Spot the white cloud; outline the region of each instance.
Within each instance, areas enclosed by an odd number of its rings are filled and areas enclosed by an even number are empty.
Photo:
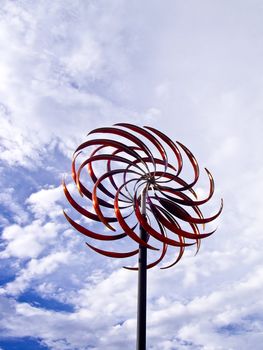
[[[212,291],[211,294],[195,297],[189,301],[177,299],[180,293],[178,284],[174,287],[173,296],[170,300],[164,297],[155,303],[151,302],[148,306],[148,346],[155,350],[160,349],[164,345],[169,349],[177,348],[182,349],[186,348],[193,349],[199,346],[208,349],[238,348],[245,350],[248,338],[257,349],[256,341],[259,339],[263,324],[260,320],[263,304],[258,302],[258,294],[262,288],[262,270],[260,266],[253,271],[253,278],[250,273],[237,283],[230,284],[226,289],[223,284],[216,292]],[[29,329],[26,324],[32,323],[30,330],[32,336],[40,337],[46,345],[56,343],[59,349],[67,349],[70,344],[72,348],[84,349],[89,344],[101,348],[113,349],[125,345],[129,349],[134,348],[136,322],[135,318],[136,296],[136,275],[123,270],[119,270],[112,273],[105,279],[91,286],[85,284],[80,292],[74,295],[72,301],[76,307],[75,312],[67,313],[41,309],[25,303],[18,303],[14,304],[16,312],[9,312],[5,319],[4,327],[8,335],[14,335],[27,336]],[[38,264],[31,264],[28,270],[37,277],[46,271],[52,259],[50,258]],[[227,335],[227,326],[231,326],[244,331]],[[56,260],[55,265],[51,264],[51,268],[65,259],[61,256]],[[243,304],[245,299],[251,302]],[[61,343],[59,339],[64,339],[65,343]],[[38,319],[38,324],[34,321]]]
[[[18,127],[10,119],[7,115],[0,113],[1,127],[1,149],[1,160],[7,162],[9,165],[14,166],[22,165],[28,168],[35,168],[35,166],[41,164],[41,156],[38,151],[40,145],[36,137],[30,134],[29,130],[22,130]]]
[[[28,258],[37,257],[45,249],[48,244],[52,244],[57,235],[59,230],[61,229],[61,225],[55,223],[49,222],[43,225],[38,220],[34,220],[31,224],[21,227],[18,225],[12,225],[7,227],[3,229],[2,237],[7,243],[5,250],[1,253],[0,257],[3,258],[13,257],[24,258]]]
[[[43,220],[48,216],[51,220],[57,217],[62,215],[62,206],[58,203],[64,200],[64,196],[62,186],[56,187],[52,186],[46,189],[41,189],[40,191],[32,193],[26,201],[30,208],[30,211],[34,214],[36,218]]]
[[[2,295],[3,294],[7,293],[11,295],[16,295],[22,293],[34,279],[38,279],[42,277],[47,276],[52,273],[57,269],[63,264],[67,264],[69,260],[70,254],[67,250],[64,252],[59,252],[51,253],[43,258],[37,259],[31,259],[23,270],[21,270],[15,280],[6,284],[4,288],[0,289]]]
[[[28,219],[28,215],[26,211],[24,210],[23,206],[18,203],[18,200],[15,199],[15,192],[14,188],[3,188],[0,194],[0,204],[8,210],[8,212],[13,214],[13,220],[19,224],[21,224],[26,223]]]
[[[79,44],[78,51],[74,51],[69,55],[61,59],[65,64],[66,69],[70,75],[75,77],[78,81],[82,81],[83,75],[87,77],[87,71],[94,79],[97,72],[99,73],[101,67],[102,61],[102,54],[101,49],[98,43],[91,38],[86,35],[82,40],[83,41]]]
[[[1,120],[3,141],[1,147],[1,159],[11,165],[21,165],[31,168],[42,163],[49,152],[49,148],[59,145],[60,150],[66,154],[76,147],[76,135],[85,135],[89,129],[102,121],[106,124],[121,120],[128,115],[138,120],[142,118],[147,120],[148,108],[141,113],[135,112],[130,108],[126,109],[115,102],[117,97],[121,97],[121,91],[114,92],[114,84],[120,80],[120,74],[125,74],[129,66],[127,59],[127,53],[121,49],[126,40],[122,35],[122,4],[107,5],[108,11],[104,12],[99,12],[100,4],[80,3],[76,5],[67,3],[63,10],[60,5],[52,4],[36,4],[32,6],[25,4],[5,4],[1,17],[2,21],[0,26],[2,53],[0,61],[0,71],[2,75],[0,89],[3,109]]]

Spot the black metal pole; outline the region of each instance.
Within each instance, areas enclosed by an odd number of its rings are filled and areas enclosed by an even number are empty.
[[[138,294],[137,317],[137,343],[136,350],[146,350],[146,310],[147,288],[147,248],[141,245],[139,246],[138,271]],[[141,198],[141,211],[143,215],[146,215],[146,200],[145,191],[142,191]],[[147,232],[140,225],[140,235],[143,240],[147,242]]]

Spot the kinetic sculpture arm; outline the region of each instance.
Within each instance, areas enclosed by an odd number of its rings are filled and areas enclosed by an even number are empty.
[[[92,204],[94,213],[78,203],[71,195],[64,181],[63,185],[65,196],[74,209],[87,218],[102,223],[110,230],[117,233],[108,234],[96,233],[81,225],[64,212],[66,218],[71,225],[81,233],[92,239],[104,241],[124,239],[128,237],[137,244],[137,249],[125,252],[116,252],[100,249],[88,243],[89,247],[98,253],[107,256],[117,258],[125,258],[138,254],[138,244],[151,250],[160,250],[160,255],[156,260],[148,264],[146,268],[150,268],[161,262],[166,254],[168,247],[174,247],[177,252],[175,261],[164,268],[171,267],[180,260],[186,246],[195,245],[199,251],[201,239],[211,235],[215,230],[210,232],[203,232],[206,223],[211,222],[219,216],[223,207],[223,200],[217,213],[210,217],[204,217],[199,207],[208,202],[214,193],[214,181],[210,172],[205,169],[208,176],[210,188],[206,198],[199,200],[194,188],[199,178],[199,166],[193,154],[181,143],[173,141],[158,130],[151,127],[140,127],[125,123],[120,123],[112,127],[106,127],[95,129],[88,134],[93,137],[99,134],[105,134],[106,138],[93,138],[80,145],[74,153],[72,164],[72,177],[78,189],[80,195],[87,200],[87,204]],[[190,163],[195,177],[189,184],[181,176],[183,168],[183,160],[182,151]],[[141,190],[145,190],[146,202],[146,215],[142,214],[141,203]],[[148,241],[140,238],[139,225],[148,233]],[[88,170],[90,180],[84,183],[82,179],[84,170]],[[76,165],[87,150],[90,155],[81,160],[80,165]],[[93,170],[99,166],[99,176]],[[137,268],[125,267],[136,271]],[[173,158],[168,161],[168,155]]]

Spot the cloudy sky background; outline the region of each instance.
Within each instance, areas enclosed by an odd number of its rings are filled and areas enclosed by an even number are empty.
[[[204,242],[197,257],[190,249],[179,264],[168,270],[153,269],[148,276],[148,348],[154,350],[245,350],[249,347],[260,350],[263,342],[263,257],[262,253],[263,169],[262,157],[263,69],[263,3],[259,0],[117,1],[1,1],[0,12],[0,164],[1,168],[0,211],[1,236],[0,241],[0,350],[21,349],[79,350],[96,349],[135,349],[137,275],[121,268],[123,263],[99,256],[85,248],[85,239],[71,229],[62,215],[62,209],[68,207],[60,187],[61,176],[70,171],[70,159],[73,151],[91,129],[120,122],[132,122],[141,125],[150,125],[168,134],[172,139],[181,141],[193,151],[202,167],[207,166],[213,173],[217,188],[212,206],[217,207],[220,197],[224,197],[225,205],[217,233]]]

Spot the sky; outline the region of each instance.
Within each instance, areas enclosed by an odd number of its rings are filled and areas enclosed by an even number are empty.
[[[122,261],[99,256],[86,247],[85,238],[71,228],[64,218],[62,210],[72,211],[63,194],[60,181],[65,174],[70,174],[72,153],[91,129],[123,122],[152,126],[189,147],[197,158],[201,168],[207,167],[214,176],[216,187],[210,210],[217,208],[222,196],[225,204],[216,233],[204,241],[198,254],[189,248],[180,263],[168,270],[153,269],[148,272],[147,347],[152,350],[229,350],[262,349],[263,335],[263,257],[262,253],[263,167],[261,151],[263,147],[263,65],[263,3],[259,0],[198,0],[146,0],[8,1],[2,0],[0,9],[0,235],[0,349],[87,350],[135,349],[137,280],[136,272],[124,270]]]

